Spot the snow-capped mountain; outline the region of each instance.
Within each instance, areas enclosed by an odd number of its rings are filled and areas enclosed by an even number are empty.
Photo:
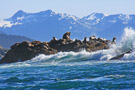
[[[66,14],[57,13],[50,10],[44,11],[37,13],[27,13],[23,11],[20,10],[10,18],[8,19],[6,19],[2,22],[5,22],[5,24],[1,25],[0,31],[2,31],[6,33],[11,34],[17,35],[26,36],[33,39],[38,40],[47,41],[49,40],[54,36],[58,37],[56,38],[61,38],[61,37],[66,31],[70,31],[74,34],[71,36],[76,37],[77,37],[79,34],[81,38],[82,37],[84,36],[82,32],[82,31],[86,30],[89,31],[89,29],[86,24],[85,26],[83,23],[81,23],[80,19],[75,16],[70,15]]]
[[[103,18],[104,20],[105,15],[102,13],[93,13],[89,15],[82,18],[82,20],[84,20],[88,21],[90,25],[94,25],[99,23]]]
[[[68,31],[69,31],[72,33],[71,37],[74,38],[84,39],[82,38],[85,36],[89,36],[94,34],[95,35],[100,37],[104,37],[110,39],[111,39],[114,37],[120,37],[125,27],[130,27],[135,28],[135,15],[128,15],[120,14],[110,15],[106,15],[102,13],[93,13],[89,15],[82,18],[78,18],[78,17],[72,15],[66,14],[57,13],[51,10],[44,11],[36,13],[27,13],[21,10],[20,10],[16,13],[10,18],[2,20],[0,20],[0,31],[1,31],[8,34],[19,35],[28,37],[36,40],[47,41],[51,39],[54,35],[57,38],[61,38],[64,33]]]

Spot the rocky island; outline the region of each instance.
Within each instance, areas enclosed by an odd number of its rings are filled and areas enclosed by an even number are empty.
[[[84,49],[88,52],[91,52],[99,50],[107,49],[109,48],[109,44],[115,43],[116,38],[113,38],[113,41],[107,40],[103,38],[97,38],[94,36],[89,37],[89,41],[85,36],[83,41],[75,39],[74,41],[70,39],[70,34],[71,34],[70,32],[66,32],[63,36],[63,38],[58,40],[54,37],[53,38],[50,42],[33,41],[31,42],[25,41],[21,43],[17,43],[12,46],[11,47],[11,48],[0,61],[0,64],[7,63],[20,62],[24,61],[29,60],[40,54],[50,55],[51,54],[55,54],[59,52],[66,52],[71,51],[78,52]]]

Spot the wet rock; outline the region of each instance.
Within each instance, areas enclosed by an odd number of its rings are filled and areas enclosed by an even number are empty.
[[[109,60],[114,60],[121,59],[124,55],[132,52],[133,51],[129,50],[125,52],[112,58]]]
[[[24,61],[29,60],[36,56],[40,54],[44,54],[46,55],[53,54],[57,53],[57,50],[53,49],[49,47],[48,47],[47,43],[43,43],[39,41],[29,42],[26,41],[21,43],[16,43],[15,45],[11,46],[11,48],[7,53],[4,58],[1,59],[0,63],[10,63]]]

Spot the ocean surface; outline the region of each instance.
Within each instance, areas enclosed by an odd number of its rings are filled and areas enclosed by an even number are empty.
[[[130,29],[125,29],[125,32],[122,37],[121,41],[116,45],[111,45],[109,50],[102,50],[94,52],[85,52],[87,51],[83,50],[80,52],[60,52],[54,55],[44,55],[42,54],[35,57],[31,60],[30,60],[23,62],[19,62],[10,64],[6,64],[0,65],[0,90],[135,90],[135,37],[135,31]],[[128,53],[124,55],[121,59],[117,60],[108,60],[111,58],[122,54],[128,50],[132,50],[131,53]]]

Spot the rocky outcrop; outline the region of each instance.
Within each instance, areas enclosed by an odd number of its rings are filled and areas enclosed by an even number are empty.
[[[132,52],[132,50],[129,50],[125,52],[116,56],[112,57],[110,60],[116,60],[121,59],[124,55]]]
[[[108,44],[113,42],[108,40],[100,38],[96,38],[95,36],[90,37],[88,42],[86,36],[83,41],[79,40],[76,39],[75,41],[71,40],[70,37],[70,32],[68,32],[63,35],[63,38],[58,40],[54,37],[53,38],[50,42],[45,42],[35,41],[31,42],[25,41],[21,43],[17,43],[12,46],[11,47],[11,48],[7,53],[1,60],[0,63],[6,63],[20,62],[24,61],[29,60],[36,56],[40,54],[51,55],[49,54],[54,54],[61,51],[64,52],[72,51],[76,52],[80,51],[84,49],[89,52],[105,49],[108,49],[109,48]]]
[[[43,54],[47,55],[52,54],[58,53],[56,52],[58,51],[50,47],[49,46],[47,42],[34,41],[32,42],[25,41],[21,43],[17,43],[12,46],[11,47],[11,48],[7,53],[3,59],[2,57],[2,61],[1,59],[0,63],[10,63],[22,61],[28,60],[36,56],[36,55]]]

